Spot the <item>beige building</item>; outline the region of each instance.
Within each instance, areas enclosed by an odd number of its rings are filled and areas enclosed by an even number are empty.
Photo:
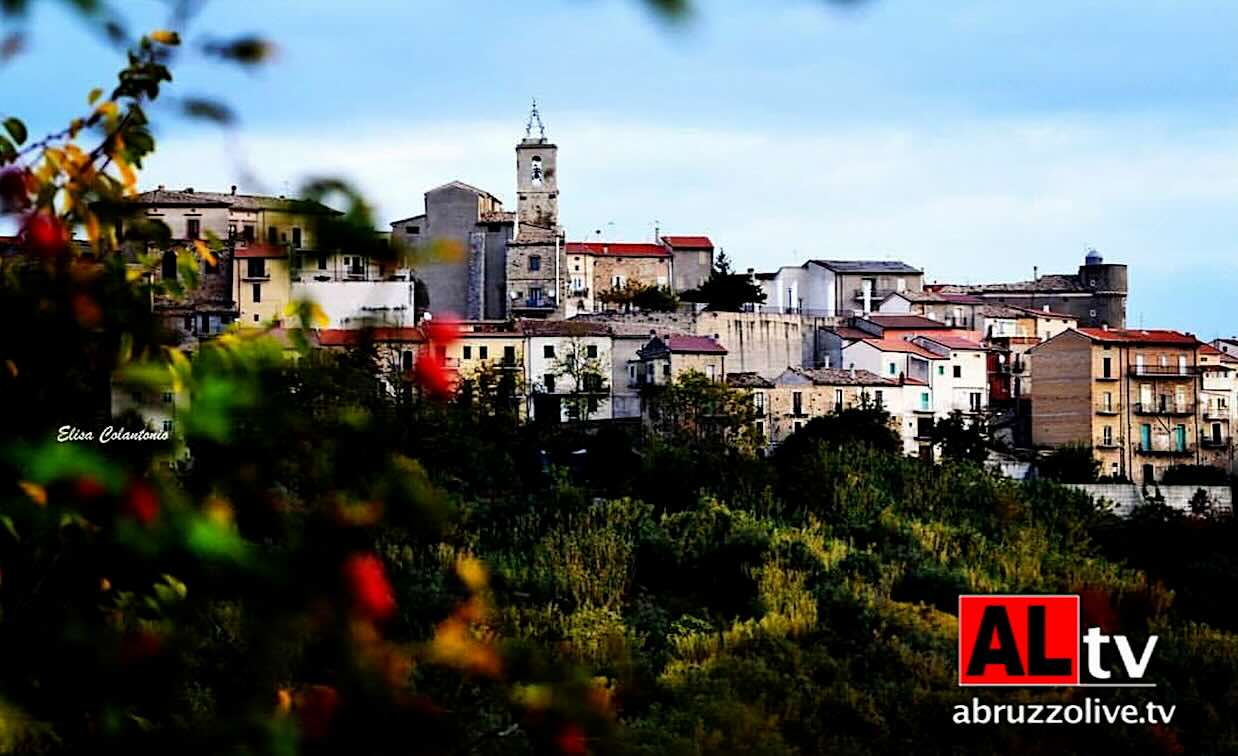
[[[1238,358],[1233,357],[1207,343],[1199,348],[1199,367],[1200,375],[1199,394],[1200,454],[1204,464],[1234,470],[1235,460],[1231,432],[1235,401],[1238,397]]]
[[[661,244],[647,243],[598,242],[572,242],[567,244],[567,264],[568,316],[610,309],[620,309],[616,304],[603,301],[604,293],[621,291],[630,284],[669,288],[673,287],[672,266],[674,258],[671,249]]]
[[[768,440],[771,445],[777,445],[803,427],[809,420],[848,408],[864,406],[879,406],[891,413],[891,425],[902,434],[902,399],[905,387],[896,380],[887,379],[867,370],[789,368],[772,382],[772,387],[762,391],[767,395],[762,401],[768,416],[769,427]]]
[[[1203,375],[1219,370],[1220,364],[1201,370],[1200,343],[1191,335],[1169,330],[1086,328],[1061,333],[1029,351],[1036,371],[1032,391],[1032,433],[1034,445],[1051,447],[1074,443],[1090,445],[1102,464],[1101,475],[1123,477],[1138,483],[1158,482],[1167,467],[1186,464],[1211,464],[1216,455],[1211,447],[1205,455],[1200,430],[1200,399]],[[1229,441],[1223,430],[1219,443],[1228,447]]]
[[[637,353],[638,359],[634,361],[632,375],[637,388],[667,385],[673,383],[682,373],[697,372],[712,381],[724,381],[727,350],[711,337],[675,334],[652,338]]]

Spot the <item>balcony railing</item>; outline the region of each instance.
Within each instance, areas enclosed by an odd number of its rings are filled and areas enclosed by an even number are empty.
[[[1133,365],[1128,368],[1128,374],[1133,377],[1188,378],[1192,378],[1199,372],[1195,366],[1159,365],[1147,365],[1141,366]]]
[[[1227,448],[1230,444],[1230,438],[1224,436],[1220,437],[1215,437],[1211,435],[1201,435],[1200,442],[1200,446],[1204,448]]]
[[[1206,406],[1203,411],[1203,417],[1208,420],[1231,420],[1231,412],[1230,408],[1226,407]]]
[[[1116,449],[1121,447],[1118,441],[1113,439],[1105,440],[1103,439],[1096,444],[1096,448],[1105,449]]]
[[[895,289],[883,288],[875,288],[871,290],[871,301],[876,302],[895,292]],[[854,290],[853,295],[855,300],[863,302],[865,289],[859,288]]]
[[[1121,409],[1121,404],[1112,402],[1108,403],[1102,402],[1096,405],[1095,413],[1102,415],[1116,415],[1120,413]]]
[[[527,299],[522,302],[518,300],[514,306],[518,309],[555,309],[555,305],[552,300],[544,299]]]
[[[1161,415],[1182,416],[1194,414],[1195,408],[1194,403],[1188,402],[1176,403],[1178,402],[1161,402],[1145,403],[1141,402],[1134,405],[1134,412],[1137,414],[1148,415]]]
[[[570,291],[570,295],[574,297],[589,297],[589,290],[586,286],[586,288],[575,288]]]
[[[1149,455],[1167,455],[1190,454],[1195,451],[1194,445],[1189,443],[1180,446],[1175,443],[1158,444],[1154,443],[1149,447],[1139,442],[1134,450],[1138,453]]]

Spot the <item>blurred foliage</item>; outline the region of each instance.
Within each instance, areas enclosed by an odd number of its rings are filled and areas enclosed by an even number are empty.
[[[1101,464],[1094,454],[1091,446],[1084,444],[1071,444],[1057,447],[1037,460],[1036,465],[1037,472],[1042,478],[1063,483],[1092,483],[1097,481],[1100,474]]]

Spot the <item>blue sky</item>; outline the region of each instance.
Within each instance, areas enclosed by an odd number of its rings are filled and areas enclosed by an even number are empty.
[[[241,114],[238,128],[226,134],[167,116],[160,121],[161,149],[142,177],[145,184],[280,191],[316,174],[344,175],[360,185],[387,220],[417,213],[424,190],[452,179],[469,181],[513,202],[513,145],[521,134],[531,95],[539,97],[550,136],[559,144],[563,222],[573,239],[601,230],[611,239],[648,239],[656,221],[669,233],[708,233],[743,268],[767,269],[813,257],[904,259],[939,281],[1012,280],[1040,272],[1073,272],[1088,244],[1131,266],[1130,323],[1191,330],[1205,338],[1238,332],[1228,304],[1238,287],[1238,72],[1233,45],[1238,5],[1229,1],[877,0],[843,11],[814,0],[704,0],[689,23],[668,26],[633,0],[250,1],[214,0],[187,34],[260,32],[281,48],[273,64],[255,73],[190,62],[178,69],[173,94],[220,96]],[[53,4],[41,3],[27,52],[0,70],[0,110],[22,115],[35,132],[57,127],[73,113],[90,87],[107,84],[118,57]],[[129,0],[122,5],[135,28],[160,26],[161,2]]]

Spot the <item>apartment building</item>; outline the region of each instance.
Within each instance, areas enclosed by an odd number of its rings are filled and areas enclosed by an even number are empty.
[[[910,339],[913,343],[948,360],[945,364],[935,363],[931,383],[942,400],[948,412],[961,412],[967,415],[977,415],[987,411],[989,403],[988,348],[978,342],[950,334],[935,334],[931,336],[917,336]]]
[[[1051,447],[1074,443],[1090,445],[1102,465],[1102,474],[1147,483],[1158,481],[1169,466],[1206,463],[1216,455],[1201,453],[1200,411],[1201,375],[1225,368],[1220,362],[1201,371],[1199,342],[1191,335],[1171,330],[1084,328],[1061,333],[1028,351],[1036,368],[1032,391],[1032,436],[1034,445]],[[1218,443],[1229,444],[1223,428]]]
[[[766,293],[766,301],[761,311],[780,313],[798,313],[831,317],[869,314],[875,310],[878,302],[895,292],[919,292],[923,287],[923,271],[899,261],[829,260],[810,260],[799,266],[786,266],[773,273],[757,274],[756,279]]]
[[[631,378],[637,388],[644,388],[668,385],[688,371],[699,373],[711,381],[724,381],[727,351],[713,337],[676,334],[669,334],[661,337],[653,336],[638,352],[638,358],[632,364]]]
[[[607,324],[576,320],[528,320],[517,321],[516,328],[524,337],[525,358],[524,371],[527,387],[527,414],[534,421],[555,423],[571,420],[599,420],[612,418],[610,394],[613,369],[613,332]]]
[[[1199,394],[1200,454],[1202,463],[1234,471],[1235,461],[1232,434],[1233,410],[1238,394],[1238,358],[1225,353],[1209,343],[1199,347],[1199,369],[1200,373]]]

